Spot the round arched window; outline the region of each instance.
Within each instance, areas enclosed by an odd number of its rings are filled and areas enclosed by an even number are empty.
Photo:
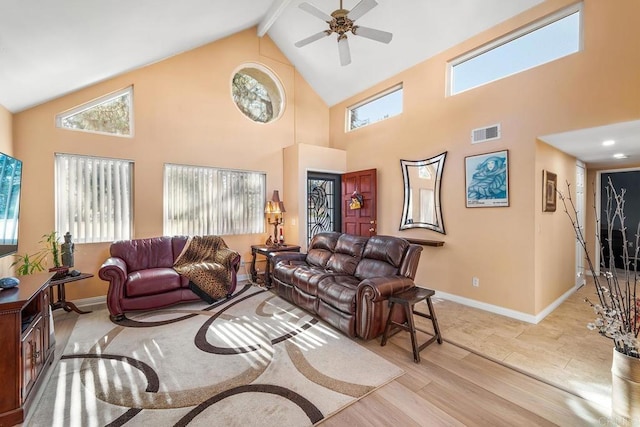
[[[282,115],[284,108],[284,91],[280,82],[273,72],[260,64],[250,63],[241,65],[234,71],[232,81],[232,95],[234,102],[242,113],[253,121],[261,123],[268,123],[277,119]]]

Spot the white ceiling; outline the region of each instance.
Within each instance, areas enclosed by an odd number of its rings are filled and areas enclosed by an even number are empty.
[[[387,45],[357,36],[350,37],[352,63],[345,67],[340,66],[335,34],[301,48],[294,47],[294,42],[326,29],[328,24],[297,7],[304,0],[123,0],[1,0],[0,5],[0,103],[12,112],[20,111],[122,73],[197,47],[259,24],[268,27],[268,34],[319,95],[331,106],[496,24],[537,4],[543,0],[377,0],[379,5],[357,20],[358,24],[394,33],[393,41]],[[339,7],[339,0],[305,0],[328,14]],[[343,7],[351,10],[360,0],[344,0]]]
[[[327,24],[297,7],[304,0],[112,0],[99,2],[94,0],[0,0],[0,104],[15,113],[98,82],[256,26],[259,34],[265,31],[318,94],[331,106],[537,4],[544,0],[377,0],[379,4],[357,20],[357,24],[394,33],[391,43],[383,44],[358,36],[349,36],[352,63],[344,68],[340,65],[335,34],[300,48],[294,46],[295,42],[326,29]],[[546,142],[593,165],[640,163],[640,121],[544,136]],[[339,0],[305,0],[328,14],[339,7]],[[611,154],[622,151],[630,158],[613,162]],[[343,0],[343,8],[351,10],[360,0]],[[614,138],[617,142],[612,148],[602,148],[601,141]]]
[[[597,127],[541,136],[541,140],[567,153],[572,155],[586,163],[588,167],[599,168],[622,168],[632,165],[640,165],[640,120],[636,120]],[[613,157],[617,153],[624,154],[628,158],[618,159]],[[603,146],[603,141],[614,141],[614,145]]]

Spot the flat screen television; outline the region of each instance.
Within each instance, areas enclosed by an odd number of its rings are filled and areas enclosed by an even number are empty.
[[[18,226],[20,202],[21,183],[22,173],[22,161],[8,155],[0,152],[0,257],[16,253],[18,248]]]

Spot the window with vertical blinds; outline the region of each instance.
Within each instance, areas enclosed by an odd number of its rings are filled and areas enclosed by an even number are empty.
[[[62,234],[70,232],[77,243],[104,242],[132,238],[132,195],[133,161],[65,154],[55,154],[56,230]]]
[[[264,209],[266,197],[266,174],[259,172],[231,170],[207,167],[171,164],[165,164],[164,173],[164,235],[223,235],[264,233]]]

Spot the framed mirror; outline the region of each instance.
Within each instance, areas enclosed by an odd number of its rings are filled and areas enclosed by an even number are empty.
[[[429,159],[415,161],[409,160],[401,160],[404,185],[404,202],[400,230],[415,228],[426,228],[446,235],[441,211],[440,196],[441,179],[447,151]]]

